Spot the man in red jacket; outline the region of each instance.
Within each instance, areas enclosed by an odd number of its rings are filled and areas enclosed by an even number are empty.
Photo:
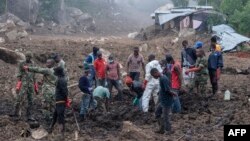
[[[94,63],[95,73],[96,71],[97,86],[101,86],[105,87],[106,79],[105,80],[106,74],[105,76],[106,65],[106,61],[102,58],[102,54],[99,50],[97,53],[98,58],[97,58]]]

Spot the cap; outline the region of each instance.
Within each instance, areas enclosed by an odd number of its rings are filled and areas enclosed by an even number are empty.
[[[27,57],[33,57],[33,56],[32,52],[28,51],[25,53],[26,58]]]
[[[198,40],[195,44],[195,48],[197,49],[202,48],[203,44],[203,42],[199,41]]]

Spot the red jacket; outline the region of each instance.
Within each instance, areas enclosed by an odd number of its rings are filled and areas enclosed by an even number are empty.
[[[97,58],[94,63],[95,72],[96,72],[97,79],[101,79],[105,78],[105,72],[106,66],[106,62],[103,58],[101,59]]]

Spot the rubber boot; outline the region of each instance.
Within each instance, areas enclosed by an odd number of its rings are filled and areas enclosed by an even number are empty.
[[[14,117],[20,117],[20,104],[16,104],[14,108],[14,113],[13,113],[9,116]]]
[[[155,133],[162,134],[164,134],[164,127],[163,118],[158,118],[157,122],[159,127],[159,129],[155,131]]]
[[[53,118],[51,125],[49,126],[48,133],[51,134],[53,130],[54,126],[56,122]]]
[[[26,116],[27,116],[27,120],[30,121],[35,121],[34,117],[31,115],[31,106],[28,106]]]

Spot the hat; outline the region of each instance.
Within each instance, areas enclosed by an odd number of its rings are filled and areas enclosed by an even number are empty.
[[[126,76],[124,79],[125,84],[128,85],[132,84],[133,82],[132,78],[130,76]]]
[[[97,51],[97,56],[102,55],[102,52],[101,51]]]
[[[197,49],[202,48],[203,44],[203,42],[199,41],[198,40],[195,44],[195,48]]]
[[[108,62],[110,63],[114,62],[114,58],[111,54],[108,58]]]
[[[26,58],[27,57],[33,57],[33,56],[32,52],[28,51],[25,53]]]

